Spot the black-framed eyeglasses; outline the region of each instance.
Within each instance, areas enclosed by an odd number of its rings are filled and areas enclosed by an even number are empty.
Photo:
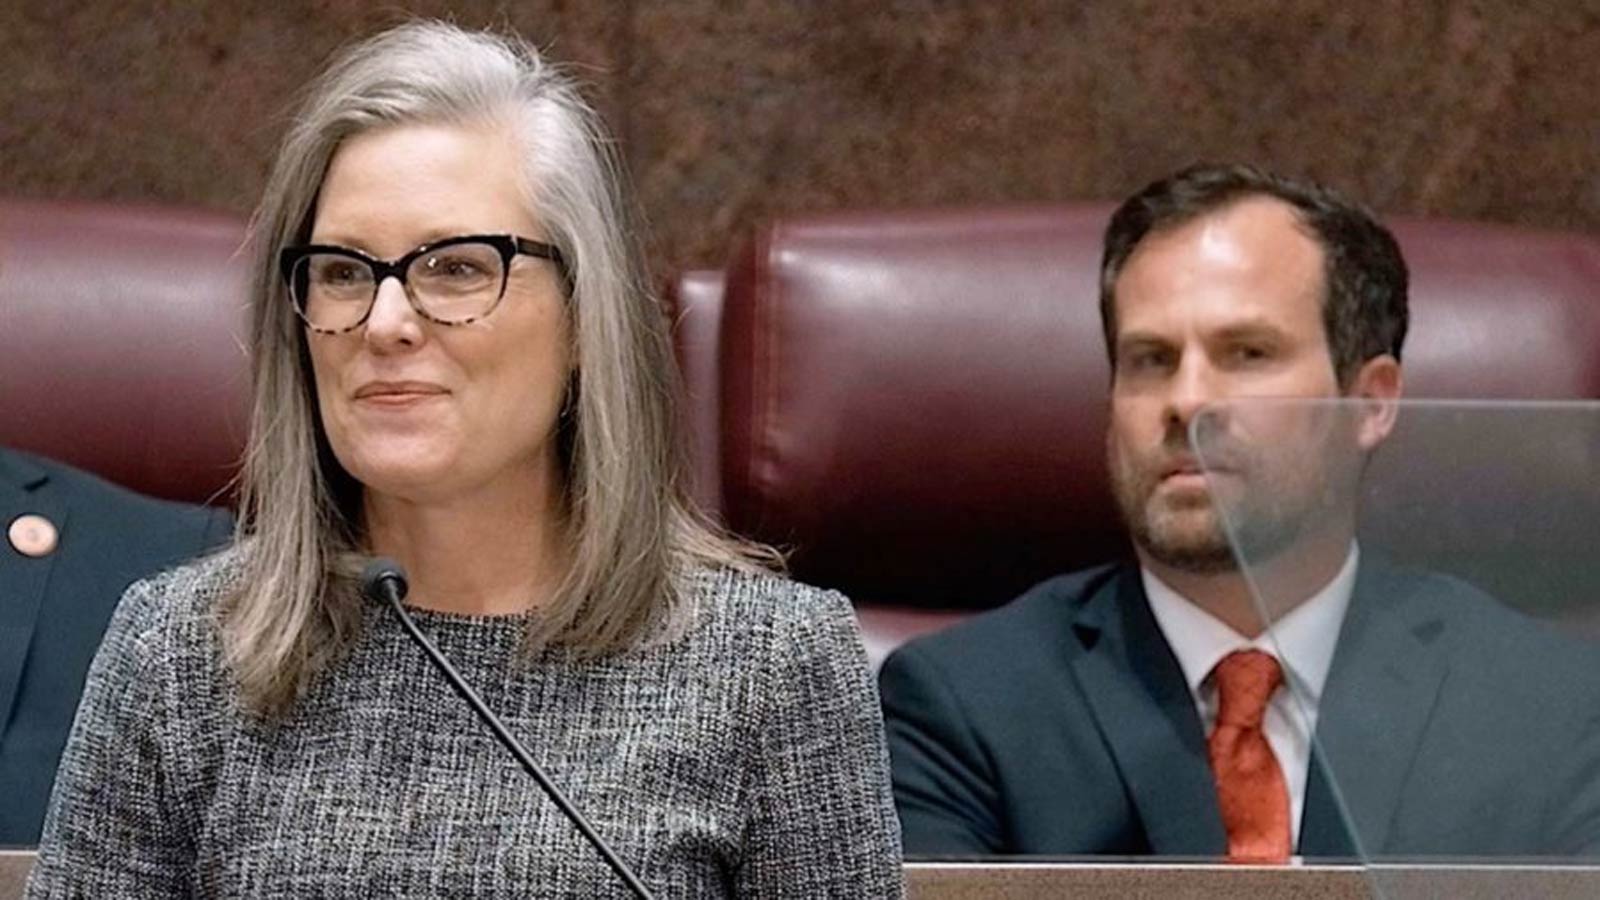
[[[280,253],[279,264],[297,314],[314,331],[330,334],[345,333],[362,325],[369,318],[381,283],[392,276],[399,281],[413,309],[424,318],[443,325],[465,325],[493,313],[505,293],[511,260],[520,254],[546,259],[555,264],[568,297],[573,289],[569,271],[559,250],[552,245],[513,235],[465,235],[429,242],[393,261],[380,260],[354,249],[333,245],[306,245],[286,247]]]

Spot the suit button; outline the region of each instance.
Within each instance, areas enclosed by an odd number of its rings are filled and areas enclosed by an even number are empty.
[[[20,553],[26,556],[37,558],[46,556],[56,549],[58,541],[58,531],[54,524],[44,517],[36,514],[25,514],[13,519],[8,530],[8,538],[13,547]]]

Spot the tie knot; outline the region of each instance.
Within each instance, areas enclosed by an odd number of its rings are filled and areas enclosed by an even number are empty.
[[[1231,653],[1218,663],[1212,672],[1219,695],[1218,723],[1252,729],[1261,727],[1267,705],[1272,694],[1282,682],[1282,672],[1279,663],[1271,654],[1258,650],[1242,650]]]

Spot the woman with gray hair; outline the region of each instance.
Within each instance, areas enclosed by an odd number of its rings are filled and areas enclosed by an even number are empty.
[[[236,545],[215,557],[136,585],[126,594],[95,663],[54,794],[29,896],[593,896],[617,894],[622,884],[411,645],[392,612],[363,600],[356,574],[371,555],[394,557],[410,571],[409,611],[646,886],[665,896],[898,896],[900,849],[876,696],[848,602],[771,574],[772,552],[722,536],[694,511],[681,481],[673,402],[676,380],[664,318],[646,288],[609,139],[572,82],[519,40],[416,22],[371,38],[340,56],[315,84],[281,150],[254,223],[254,405]]]

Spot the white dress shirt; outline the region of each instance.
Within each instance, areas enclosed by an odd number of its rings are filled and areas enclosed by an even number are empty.
[[[1198,710],[1205,734],[1209,736],[1215,724],[1218,703],[1216,687],[1209,676],[1215,666],[1231,652],[1252,647],[1275,656],[1284,672],[1286,685],[1274,692],[1264,719],[1264,732],[1284,774],[1291,801],[1290,818],[1293,844],[1298,845],[1311,747],[1320,699],[1340,629],[1354,586],[1359,553],[1355,543],[1337,575],[1315,595],[1291,611],[1255,639],[1246,638],[1166,585],[1147,569],[1140,569],[1143,585],[1155,619],[1184,674]]]

